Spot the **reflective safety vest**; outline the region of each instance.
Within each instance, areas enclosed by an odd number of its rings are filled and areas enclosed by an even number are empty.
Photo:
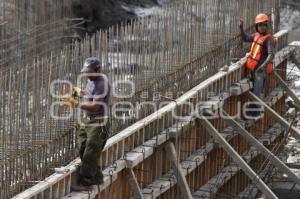
[[[264,44],[267,39],[272,38],[273,40],[273,45],[274,43],[274,39],[272,35],[270,34],[269,34],[262,36],[257,32],[254,35],[253,43],[252,44],[250,54],[248,57],[246,67],[251,71],[253,71],[258,65],[258,63],[261,58]],[[273,63],[272,61],[267,65],[266,69],[267,73],[271,73],[273,70]]]

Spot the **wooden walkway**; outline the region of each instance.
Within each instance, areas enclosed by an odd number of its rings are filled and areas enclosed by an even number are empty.
[[[237,62],[231,65],[228,71],[220,71],[185,93],[181,96],[147,117],[135,123],[109,139],[103,151],[100,163],[104,171],[104,183],[90,192],[70,192],[70,187],[76,180],[76,170],[80,163],[78,158],[38,184],[18,195],[13,199],[36,198],[105,198],[115,199],[138,198],[229,198],[265,194],[276,198],[268,187],[266,174],[276,167],[288,174],[291,180],[299,184],[299,177],[293,175],[276,156],[281,151],[285,134],[288,127],[284,116],[286,92],[272,73],[268,81],[268,90],[264,99],[266,108],[262,117],[251,123],[240,118],[236,120],[237,124],[257,141],[255,147],[239,133],[237,128],[227,124],[227,119],[220,117],[206,120],[202,118],[204,112],[208,116],[219,111],[224,111],[232,116],[242,111],[237,105],[250,101],[252,84],[246,78],[244,65],[247,58],[243,58]],[[278,38],[278,51],[275,58],[276,73],[284,80],[286,69],[286,61],[300,45],[298,41],[287,45],[287,31],[282,31],[276,34]],[[293,128],[292,133],[296,138],[300,135],[298,129]],[[216,95],[207,97],[207,93],[213,91]],[[224,81],[231,86],[224,90]],[[175,118],[171,114],[175,112],[179,117]],[[207,124],[216,131],[209,130]],[[251,172],[255,174],[255,178],[251,178]],[[234,153],[228,153],[229,147]],[[262,150],[256,146],[263,146]],[[271,152],[272,156],[265,155]],[[197,108],[192,108],[191,104]],[[220,140],[214,136],[219,136]],[[260,182],[262,186],[257,186]]]

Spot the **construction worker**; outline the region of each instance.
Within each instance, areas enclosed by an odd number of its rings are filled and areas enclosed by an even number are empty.
[[[77,138],[79,153],[82,163],[79,169],[79,185],[87,186],[103,184],[103,174],[98,164],[101,153],[109,134],[108,113],[108,107],[110,99],[110,85],[107,76],[103,73],[101,63],[96,57],[92,57],[85,60],[81,73],[86,73],[88,80],[86,87],[84,91],[77,87],[72,88],[77,96],[83,96],[84,102],[82,103],[70,96],[65,96],[61,99],[73,108],[79,108],[85,111],[85,118],[83,118],[80,126],[77,130]]]
[[[255,25],[256,31],[253,35],[249,35],[245,33],[243,25],[244,24],[242,20],[240,22],[240,28],[241,34],[243,41],[248,42],[252,42],[250,53],[247,59],[246,67],[249,72],[250,70],[251,78],[250,78],[253,83],[253,92],[257,97],[262,97],[266,81],[267,75],[272,73],[273,69],[274,47],[275,46],[274,39],[272,35],[268,33],[268,27],[270,22],[269,17],[265,14],[258,14],[255,19]],[[255,111],[250,115],[254,116],[258,116],[259,112]],[[255,105],[250,108],[258,108]]]

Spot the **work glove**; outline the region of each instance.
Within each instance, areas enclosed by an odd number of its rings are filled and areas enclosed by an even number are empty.
[[[81,88],[77,87],[73,87],[72,92],[72,96],[75,97],[82,97],[82,93],[83,93]]]
[[[61,102],[62,101],[68,104],[70,107],[74,108],[78,108],[79,106],[79,101],[70,96],[64,95],[66,96],[62,96],[61,98]]]

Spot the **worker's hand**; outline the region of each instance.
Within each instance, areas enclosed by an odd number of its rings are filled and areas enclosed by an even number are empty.
[[[72,95],[76,97],[79,96],[77,97],[82,97],[83,93],[82,89],[78,87],[73,87]]]
[[[244,27],[244,22],[241,18],[240,20],[239,26],[242,30]]]
[[[74,108],[78,108],[79,106],[79,101],[78,101],[72,97],[70,96],[63,96],[62,98],[61,96],[61,101],[62,101],[66,103],[71,107]]]

